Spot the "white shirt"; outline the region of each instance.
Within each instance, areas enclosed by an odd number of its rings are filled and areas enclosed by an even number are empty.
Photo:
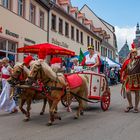
[[[2,74],[6,75],[10,75],[10,68],[11,70],[10,66],[5,67],[4,65],[1,70]]]
[[[87,56],[86,54],[86,59],[85,64],[95,64],[96,62],[96,58],[99,56],[97,54],[93,54],[93,55],[90,59],[90,54],[88,54]]]

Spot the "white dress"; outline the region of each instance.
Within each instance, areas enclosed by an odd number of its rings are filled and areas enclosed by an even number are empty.
[[[88,67],[88,64],[90,66],[91,64],[91,66],[95,64],[96,62],[96,60],[98,56],[99,55],[95,54],[90,58],[90,57],[89,53],[87,56],[86,54],[86,59],[85,63]],[[97,73],[99,73],[98,66],[96,68],[95,66],[92,70]]]
[[[11,87],[9,83],[6,81],[5,85],[0,95],[0,110],[3,110],[7,112],[12,112],[16,107],[15,101],[12,99],[14,98],[10,99],[10,91]]]
[[[12,110],[17,107],[16,106],[14,99],[13,101],[13,97],[11,100],[10,97],[11,87],[9,83],[8,83],[6,79],[2,78],[2,91],[0,95],[0,110],[6,110],[4,111],[9,112],[14,111]],[[9,70],[8,72],[8,67],[3,67],[2,70],[2,74],[9,75],[10,75]]]

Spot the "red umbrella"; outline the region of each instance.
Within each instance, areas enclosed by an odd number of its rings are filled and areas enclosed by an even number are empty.
[[[57,55],[55,54],[66,55],[75,56],[75,52],[72,51],[65,48],[60,47],[52,44],[46,43],[42,44],[39,44],[30,46],[26,46],[21,48],[18,48],[17,51],[19,53],[34,53],[39,55],[39,59],[40,58],[44,59],[46,55]]]

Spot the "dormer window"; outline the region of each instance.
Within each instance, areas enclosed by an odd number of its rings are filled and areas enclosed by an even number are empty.
[[[77,13],[75,13],[75,17],[77,20]]]
[[[82,24],[84,24],[84,17],[82,20]]]
[[[67,6],[67,12],[70,13],[70,8],[71,7]]]

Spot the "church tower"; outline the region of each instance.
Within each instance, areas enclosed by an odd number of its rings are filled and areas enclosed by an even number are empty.
[[[133,40],[135,45],[136,45],[136,48],[140,48],[140,34],[139,23],[137,23],[136,30],[135,34],[136,32],[136,38]]]

